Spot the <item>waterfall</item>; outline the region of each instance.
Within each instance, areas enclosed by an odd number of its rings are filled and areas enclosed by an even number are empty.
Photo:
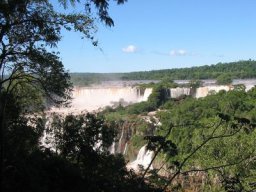
[[[147,150],[147,146],[145,144],[139,151],[139,152],[135,161],[132,162],[127,164],[127,168],[129,169],[133,169],[134,171],[138,171],[140,170],[140,166],[142,166],[145,170],[148,167],[153,158],[154,154],[154,152],[149,150]],[[153,169],[153,167],[151,164],[150,169]]]
[[[198,98],[205,97],[210,94],[213,93],[217,93],[222,90],[229,91],[233,89],[233,88],[234,87],[225,85],[222,85],[218,86],[210,86],[200,87],[196,89],[195,97]]]
[[[112,154],[115,154],[116,150],[115,151],[116,143],[115,141],[114,141],[111,146],[109,151],[111,155]]]
[[[170,97],[173,98],[178,98],[182,96],[187,95],[187,96],[191,95],[191,88],[181,87],[182,88],[178,87],[176,88],[171,88],[170,91]]]
[[[128,147],[128,142],[126,142],[125,145],[123,153],[123,155],[126,155]]]
[[[200,87],[196,89],[195,97],[197,98],[206,97],[208,94],[208,88],[206,87]]]
[[[73,99],[71,103],[71,108],[57,108],[53,107],[50,112],[59,112],[64,114],[71,113],[79,113],[83,111],[92,112],[96,110],[100,110],[107,106],[117,106],[120,104],[124,106],[134,103],[142,102],[143,101],[147,101],[153,89],[151,88],[147,88],[143,91],[138,87],[126,86],[128,87],[108,87],[105,86],[101,87],[75,87],[72,94]],[[178,98],[185,95],[191,95],[196,98],[204,97],[212,93],[216,93],[222,90],[228,91],[234,88],[231,86],[226,86],[210,85],[208,86],[200,87],[196,89],[193,93],[191,88],[182,87],[172,88],[166,91],[166,96],[170,96],[170,98]],[[252,85],[248,83],[246,87],[247,92],[254,84]]]
[[[120,153],[124,152],[123,151],[124,146],[123,148],[124,145],[124,140],[123,142],[124,134],[124,126],[123,126],[120,138],[118,144],[118,152]]]
[[[137,88],[127,87],[113,87],[111,88],[84,88],[74,89],[73,96],[73,100],[71,105],[76,108],[83,108],[89,110],[93,110],[110,105],[114,102],[118,102],[122,100],[128,103],[134,103],[138,102],[139,97],[138,93]]]
[[[146,88],[143,95],[142,96],[139,101],[147,101],[149,96],[151,95],[153,89],[151,88]]]
[[[71,107],[69,108],[52,108],[52,111],[59,112],[67,113],[68,112],[77,112],[86,111],[91,112],[107,106],[119,105],[119,103],[125,106],[130,104],[133,103],[137,103],[143,101],[147,101],[147,100],[149,96],[152,92],[152,88],[146,88],[144,92],[144,93],[140,91],[140,88],[136,87],[75,87],[72,93],[72,98]]]

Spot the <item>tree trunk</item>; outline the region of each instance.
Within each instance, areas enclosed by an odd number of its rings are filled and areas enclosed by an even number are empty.
[[[5,116],[5,110],[6,98],[3,94],[2,87],[0,84],[0,190],[1,192],[3,191],[3,187],[4,169],[4,154],[5,148],[4,150],[5,142],[5,129],[6,125]]]

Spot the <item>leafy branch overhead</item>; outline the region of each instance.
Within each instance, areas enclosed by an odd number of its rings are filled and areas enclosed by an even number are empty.
[[[59,0],[59,5],[65,9],[69,9],[69,4],[74,7],[83,5],[85,9],[81,12],[75,10],[71,13],[64,11],[59,12],[56,8],[56,4],[54,4],[50,1],[46,0],[1,0],[0,5],[0,86],[8,91],[15,91],[15,89],[21,82],[32,85],[57,104],[64,103],[70,98],[71,86],[69,74],[65,70],[56,50],[58,43],[61,39],[61,32],[64,28],[69,31],[75,31],[81,33],[82,37],[88,39],[96,46],[97,42],[94,37],[97,30],[95,22],[98,18],[109,27],[115,25],[108,13],[109,5],[109,0],[87,0],[83,1],[75,0]],[[115,3],[122,4],[126,0],[119,0]]]
[[[85,0],[85,2],[78,0],[59,0],[59,1],[63,6],[66,10],[68,7],[68,3],[70,3],[70,5],[74,7],[76,4],[77,3],[81,4],[84,3],[85,10],[89,15],[92,14],[92,9],[93,11],[92,5],[94,5],[96,7],[98,18],[108,26],[114,26],[114,22],[112,18],[110,16],[108,11],[109,9],[109,5],[110,1],[108,0]],[[126,0],[114,0],[118,5],[123,4],[128,1]]]

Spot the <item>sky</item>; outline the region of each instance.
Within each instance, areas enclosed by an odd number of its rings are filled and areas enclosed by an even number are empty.
[[[215,64],[221,62],[228,62],[251,59],[256,60],[256,0],[129,0],[123,5],[118,6],[113,3],[110,4],[109,12],[115,23],[115,26],[110,28],[98,23],[98,30],[96,37],[99,42],[98,46],[94,47],[89,40],[82,40],[80,33],[63,32],[63,37],[59,45],[60,56],[65,68],[71,72],[94,72],[98,73],[119,72],[145,71],[163,69],[179,68]]]

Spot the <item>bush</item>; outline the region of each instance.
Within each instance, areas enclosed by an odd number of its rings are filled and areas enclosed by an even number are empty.
[[[222,74],[218,76],[217,79],[217,84],[220,85],[224,85],[231,84],[232,83],[232,79],[231,75],[227,74]]]

